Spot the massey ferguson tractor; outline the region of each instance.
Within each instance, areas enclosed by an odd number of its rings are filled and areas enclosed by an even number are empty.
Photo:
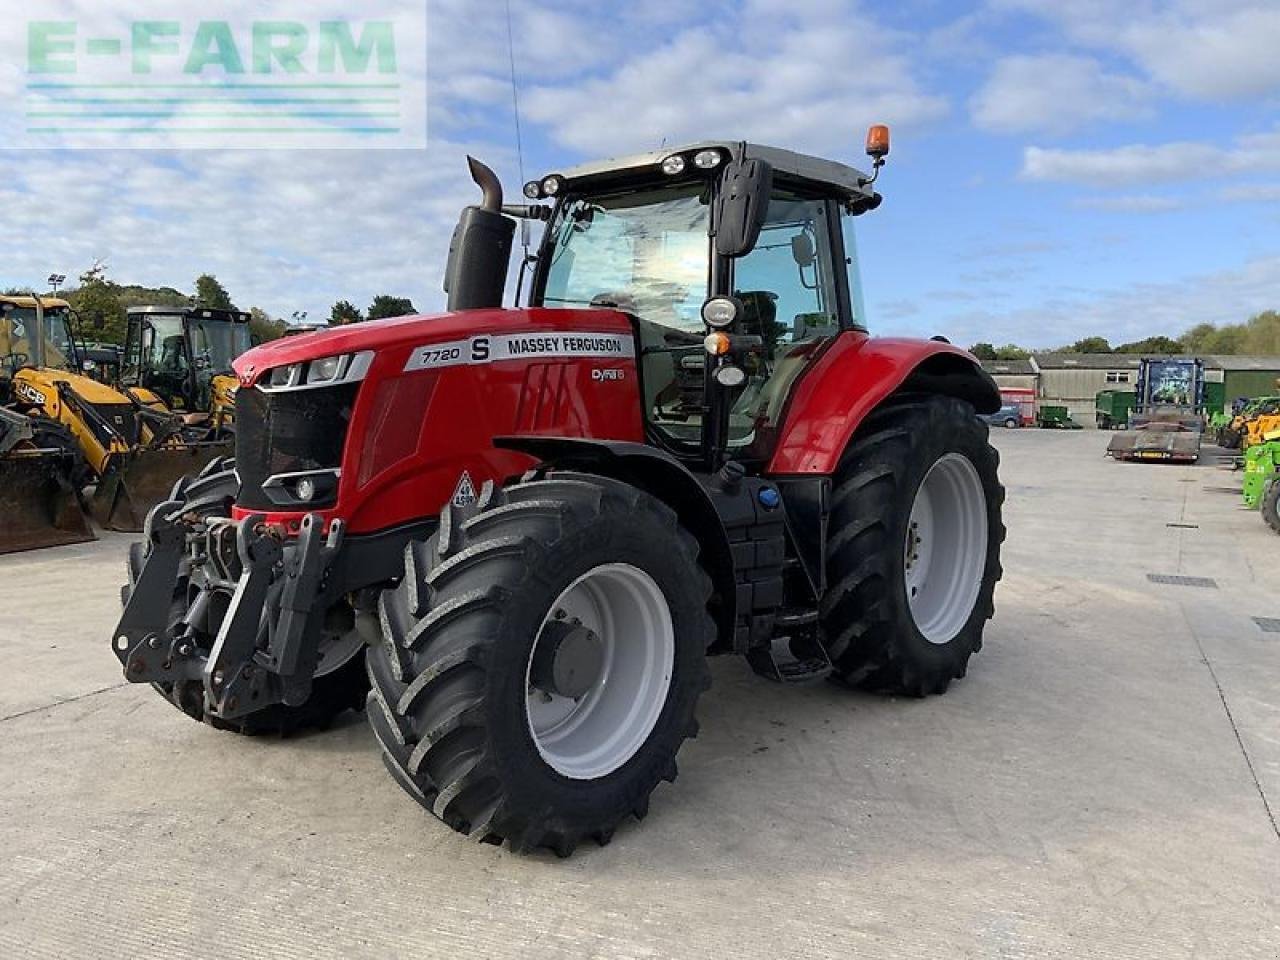
[[[553,173],[524,187],[527,205],[505,206],[495,174],[471,160],[484,201],[464,210],[448,251],[447,314],[389,319],[279,340],[239,356],[235,455],[182,482],[149,514],[144,540],[130,552],[124,611],[111,642],[129,680],[148,683],[190,717],[241,734],[325,726],[343,711],[364,706],[391,775],[412,798],[456,831],[520,851],[547,848],[566,856],[585,838],[606,844],[624,817],[644,817],[658,782],[675,780],[679,747],[697,732],[696,702],[709,685],[708,656],[740,653],[761,676],[785,684],[825,678],[915,697],[944,692],[980,647],[999,575],[1003,492],[982,414],[1000,407],[998,390],[971,355],[944,342],[868,337],[852,224],[882,202],[872,176],[838,163],[742,142],[707,142]],[[517,218],[545,222],[522,307],[502,308]],[[888,129],[873,127],[867,143],[877,175],[888,150]]]

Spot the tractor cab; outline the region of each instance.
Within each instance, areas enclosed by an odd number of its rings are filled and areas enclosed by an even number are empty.
[[[503,212],[549,221],[536,258],[528,306],[554,308],[613,308],[630,315],[637,334],[643,412],[654,441],[682,459],[706,462],[730,457],[761,462],[774,451],[783,406],[794,382],[842,332],[867,330],[853,218],[878,206],[881,198],[872,188],[874,177],[840,163],[750,143],[717,141],[581,166],[524,185],[529,200],[552,200],[554,206],[504,207]],[[878,169],[888,151],[887,130],[874,127],[867,148]]]
[[[123,384],[153,391],[169,405],[189,412],[210,410],[214,405],[218,377],[233,381],[232,361],[251,346],[248,314],[229,310],[158,306],[130,307],[121,379]]]
[[[0,299],[0,378],[10,381],[21,368],[52,368],[79,373],[83,362],[73,329],[70,304],[61,299],[26,296],[5,296]]]

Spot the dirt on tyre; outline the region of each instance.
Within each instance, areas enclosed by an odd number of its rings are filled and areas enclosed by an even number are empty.
[[[372,688],[367,714],[393,777],[418,803],[458,832],[519,851],[547,848],[567,857],[584,838],[607,844],[622,819],[644,817],[657,784],[676,779],[676,755],[684,740],[696,734],[695,703],[710,681],[705,652],[716,632],[707,610],[712,584],[698,563],[698,546],[666,505],[630,485],[597,476],[565,472],[499,489],[487,485],[476,505],[465,510],[445,508],[438,533],[406,548],[405,576],[398,586],[383,593],[380,607],[383,641],[367,653]]]
[[[340,641],[345,658],[330,669],[321,668],[314,677],[310,696],[302,705],[275,704],[230,721],[205,714],[203,684],[196,680],[153,683],[152,688],[174,706],[198,722],[207,722],[216,729],[248,735],[274,735],[287,736],[310,729],[325,730],[346,710],[362,711],[367,698],[368,681],[361,649],[364,643],[353,636]],[[204,479],[191,487],[201,505],[197,510],[205,517],[229,515],[238,487],[234,472],[227,470]],[[193,579],[189,563],[184,560],[180,568],[169,619],[171,625],[179,623],[203,588],[198,572]],[[145,543],[137,542],[130,545],[126,560],[127,583],[121,588],[122,605],[127,603],[146,558]],[[205,634],[203,652],[207,654],[214,636]],[[334,651],[337,645],[330,643],[327,648]]]
[[[828,536],[828,590],[820,611],[826,647],[839,679],[871,689],[920,696],[945,692],[952,679],[964,677],[970,657],[981,648],[984,625],[994,612],[993,593],[1002,572],[998,555],[1005,531],[1000,514],[1005,493],[998,479],[998,455],[989,442],[987,425],[977,418],[971,404],[953,398],[932,396],[895,401],[871,415],[850,443],[836,471]]]
[[[1273,477],[1267,484],[1260,502],[1260,512],[1263,520],[1273,532],[1280,534],[1280,483]]]

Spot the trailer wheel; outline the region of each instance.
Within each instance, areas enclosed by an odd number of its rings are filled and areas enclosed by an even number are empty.
[[[372,692],[367,713],[392,776],[417,802],[456,831],[523,851],[546,847],[565,857],[586,837],[604,845],[626,816],[644,817],[658,782],[675,780],[677,750],[696,730],[695,703],[710,681],[705,654],[716,632],[707,610],[712,584],[698,563],[698,545],[662,502],[626,484],[586,474],[558,473],[499,490],[487,485],[476,508],[445,511],[439,532],[406,548],[404,581],[383,593],[380,609],[384,640],[367,653]]]
[[[1280,484],[1275,477],[1271,477],[1267,482],[1260,504],[1260,511],[1263,519],[1273,532],[1280,534]]]
[[[935,396],[894,403],[875,412],[851,442],[837,470],[828,538],[828,589],[821,610],[828,653],[841,679],[869,688],[918,696],[945,692],[951,680],[964,676],[970,656],[980,649],[985,622],[993,615],[993,592],[1002,572],[998,554],[1005,534],[1000,512],[1005,493],[998,480],[998,454],[989,444],[987,427],[974,417],[970,404],[952,398]]]
[[[174,706],[198,722],[207,721],[213,728],[248,735],[274,734],[285,736],[307,729],[326,729],[343,711],[363,709],[369,688],[362,652],[363,641],[354,631],[336,635],[321,644],[322,661],[313,679],[311,694],[305,703],[294,707],[275,704],[231,721],[205,716],[203,685],[195,680],[153,683],[152,687]],[[200,588],[194,584],[184,562],[175,590],[170,617],[171,624],[181,619]],[[122,604],[127,603],[133,585],[139,576],[146,556],[145,545],[140,541],[130,545],[126,560],[127,583],[121,589]],[[238,484],[232,471],[222,474],[219,489],[225,493],[225,503],[229,505],[235,496]],[[218,491],[205,490],[206,496],[216,497]],[[216,510],[210,510],[206,515],[216,515]]]

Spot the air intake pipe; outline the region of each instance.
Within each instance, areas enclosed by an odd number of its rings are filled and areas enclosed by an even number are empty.
[[[480,206],[468,206],[463,210],[451,239],[443,288],[448,295],[447,308],[451,311],[501,307],[505,290],[516,223],[501,213],[503,196],[500,182],[493,170],[468,155],[468,165],[472,178],[483,192]]]

